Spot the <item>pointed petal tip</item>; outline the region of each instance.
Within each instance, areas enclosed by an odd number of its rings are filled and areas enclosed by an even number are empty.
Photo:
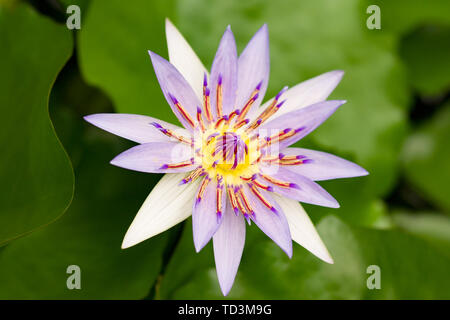
[[[342,78],[345,73],[345,71],[343,70],[337,69],[339,70],[330,71],[333,73],[338,77]]]
[[[359,177],[366,176],[370,174],[367,170],[360,166],[354,163],[352,163],[354,167],[354,169],[351,176],[348,177]]]
[[[90,115],[83,116],[83,119],[87,122],[95,126],[97,126],[97,120],[96,122],[97,114],[92,114]]]
[[[110,115],[107,113],[95,113],[97,114],[92,114],[84,116],[83,115],[83,119],[89,123],[95,125],[96,127],[99,121],[97,120],[102,120],[102,115]]]
[[[221,291],[223,295],[223,296],[227,296],[229,293],[231,289],[231,286],[227,286],[223,285],[220,283],[219,283]]]
[[[289,258],[290,259],[292,259],[293,253],[292,242],[291,245],[288,249],[290,250],[285,251],[283,248],[283,250],[287,255]]]
[[[195,232],[194,231],[193,243],[194,241],[194,246],[196,253],[198,253],[207,245],[211,238],[203,239],[200,238],[195,236]]]
[[[307,250],[311,252],[313,254],[318,258],[324,262],[330,264],[334,264],[334,260],[331,256],[325,246],[323,249],[319,251],[315,251],[315,252],[308,249]]]
[[[327,72],[321,76],[325,76],[330,79],[334,79],[333,81],[335,84],[336,87],[339,84],[343,77],[346,71],[342,70],[337,69],[339,70],[334,70]]]
[[[340,204],[334,199],[330,201],[329,207],[332,208],[340,208]]]
[[[347,100],[326,100],[325,103],[327,103],[327,107],[329,108],[336,109],[345,104],[346,102],[347,104]]]
[[[150,50],[148,50],[148,52],[149,54],[153,64],[156,62],[154,61],[161,63],[162,61],[166,61],[168,62],[167,60],[158,54]]]
[[[361,167],[360,166],[361,171],[360,172],[360,176],[366,176],[370,174],[367,170]]]
[[[120,158],[119,159],[120,155],[120,154],[118,155],[112,159],[109,163],[112,165],[116,166],[120,166],[119,163],[120,165],[120,160],[119,162]]]
[[[126,249],[132,246],[133,245],[126,244],[124,241],[121,246],[121,249]]]
[[[266,23],[264,23],[259,29],[257,32],[257,33],[260,32],[267,34],[268,34],[268,24]]]
[[[125,162],[128,149],[115,157],[109,162],[111,165],[122,168],[131,170],[133,169],[129,169]],[[125,158],[124,156],[125,154]]]
[[[129,235],[129,231],[126,232],[125,236],[121,245],[121,249],[126,249],[131,247],[137,244],[142,241],[131,240],[131,239]]]
[[[234,41],[234,35],[231,28],[231,25],[228,25],[222,37],[224,38],[228,37],[233,39]],[[228,39],[229,41],[232,39]]]

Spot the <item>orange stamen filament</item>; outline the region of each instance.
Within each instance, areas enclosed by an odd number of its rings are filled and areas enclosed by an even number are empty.
[[[194,120],[192,118],[181,105],[178,101],[175,103],[174,104],[175,106],[180,113],[183,117],[188,123],[190,126],[194,128],[195,126]]]
[[[250,188],[253,193],[267,208],[272,209],[273,207],[268,200],[264,198],[264,197],[254,185],[250,184],[249,183]]]
[[[278,186],[285,188],[289,188],[291,187],[291,183],[282,181],[274,178],[267,175],[261,175],[264,179]]]

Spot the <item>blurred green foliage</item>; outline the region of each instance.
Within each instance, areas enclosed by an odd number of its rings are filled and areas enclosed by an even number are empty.
[[[447,275],[450,262],[450,256],[443,253],[425,241],[396,230],[376,230],[346,225],[336,217],[330,216],[321,220],[317,228],[335,261],[333,265],[324,263],[299,246],[295,244],[293,258],[289,259],[272,241],[254,226],[248,228],[246,247],[236,282],[228,298],[241,299],[415,299],[419,297],[425,299],[450,298],[449,288],[450,279]],[[184,232],[182,242],[176,251],[162,281],[161,298],[184,299],[223,299],[217,282],[211,245],[192,259],[192,232],[188,225]],[[366,284],[368,276],[367,266],[378,265],[381,269],[381,290],[368,290]]]
[[[445,104],[433,117],[417,128],[408,138],[405,143],[403,155],[403,161],[407,178],[424,193],[424,196],[428,198],[438,206],[448,212],[450,211],[449,183],[450,179],[450,167],[449,163],[450,157],[450,146],[449,142],[450,136],[450,104]]]
[[[216,278],[211,244],[197,255],[193,247],[190,219],[183,225],[127,250],[120,250],[121,240],[134,215],[160,176],[126,171],[109,165],[108,161],[131,144],[83,123],[82,115],[100,112],[120,112],[144,114],[176,122],[162,95],[147,53],[149,49],[167,57],[163,20],[168,16],[185,36],[206,66],[210,66],[222,32],[229,23],[233,28],[239,52],[262,23],[268,23],[271,47],[271,75],[267,97],[274,95],[282,86],[294,84],[329,70],[342,69],[347,73],[331,98],[346,99],[348,103],[300,145],[330,152],[361,164],[370,172],[370,176],[322,183],[341,203],[340,210],[304,205],[336,262],[333,266],[325,264],[296,244],[292,261],[254,225],[249,228],[243,259],[230,298],[265,299],[449,299],[450,237],[450,168],[449,57],[450,3],[445,0],[422,1],[346,0],[215,1],[205,0],[135,0],[131,3],[117,0],[52,1],[8,1],[0,7],[0,106],[6,119],[0,130],[0,138],[4,147],[0,170],[3,186],[0,201],[0,244],[48,224],[64,213],[73,193],[72,167],[75,172],[75,196],[66,214],[58,221],[9,243],[0,250],[0,298],[95,298],[106,299],[173,298],[222,298]],[[81,30],[71,31],[64,27],[65,9],[70,4],[81,5]],[[68,290],[66,268],[72,264],[80,265],[82,272],[82,290]],[[375,3],[381,8],[381,30],[367,30],[366,7]],[[382,285],[381,290],[369,290],[366,285],[368,265],[377,265],[381,267]],[[48,104],[57,134],[69,156],[70,162],[56,136],[47,110]]]

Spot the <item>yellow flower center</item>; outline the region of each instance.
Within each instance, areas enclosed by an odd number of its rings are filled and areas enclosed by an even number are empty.
[[[241,177],[249,177],[257,172],[257,160],[260,155],[257,138],[252,140],[241,128],[237,129],[227,123],[223,123],[218,127],[212,125],[201,134],[201,138],[197,140],[202,144],[196,147],[201,148],[198,154],[201,158],[202,167],[209,176],[214,179],[218,175],[222,176],[226,184],[237,185],[241,183]]]

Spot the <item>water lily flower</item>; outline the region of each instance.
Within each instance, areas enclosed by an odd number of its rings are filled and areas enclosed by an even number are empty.
[[[233,284],[243,252],[247,222],[255,224],[281,248],[288,256],[292,256],[292,239],[325,262],[334,263],[329,253],[299,201],[332,208],[340,207],[338,202],[315,181],[367,175],[367,171],[356,164],[327,153],[301,148],[288,147],[310,133],[346,102],[342,100],[326,100],[343,76],[343,71],[332,71],[301,83],[291,88],[282,88],[276,96],[261,105],[269,81],[269,42],[267,25],[261,26],[238,57],[234,36],[229,26],[223,34],[209,73],[184,38],[170,21],[166,19],[166,32],[170,62],[153,52],[148,51],[164,97],[184,128],[148,116],[127,114],[95,114],[84,117],[88,122],[102,129],[138,143],[138,145],[120,154],[110,162],[114,165],[136,171],[165,174],[146,199],[128,230],[123,241],[122,248],[128,248],[168,229],[192,215],[194,245],[198,253],[212,238],[218,280],[223,294],[227,295]]]

